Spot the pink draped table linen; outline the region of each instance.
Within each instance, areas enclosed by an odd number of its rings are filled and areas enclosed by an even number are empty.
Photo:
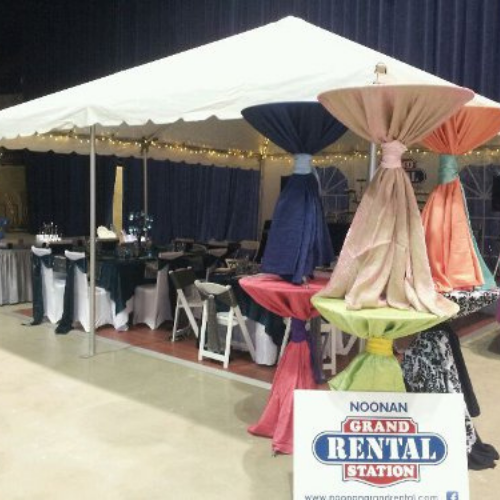
[[[251,276],[240,279],[239,283],[242,287],[258,304],[272,312],[282,317],[294,317],[305,321],[320,314],[311,303],[310,298],[327,284],[328,279],[316,279],[308,281],[306,284],[297,285],[286,281],[275,275],[264,274],[260,275]]]
[[[293,390],[299,389],[317,390],[317,385],[314,379],[311,361],[311,354],[308,342],[304,340],[295,341],[292,334],[291,341],[287,346],[275,374],[269,398],[265,408],[258,422],[249,427],[248,431],[255,435],[272,438],[272,451],[288,454],[293,453]],[[319,314],[310,302],[311,297],[326,285],[327,279],[313,279],[306,284],[296,285],[285,281],[274,275],[258,275],[244,278],[239,281],[240,286],[259,304],[274,313],[283,317],[292,317],[296,327],[306,328],[301,322],[318,316]]]

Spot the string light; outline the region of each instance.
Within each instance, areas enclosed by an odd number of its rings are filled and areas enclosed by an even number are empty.
[[[234,148],[228,149],[221,149],[204,146],[195,146],[182,143],[165,143],[154,139],[149,141],[143,141],[124,139],[120,139],[113,136],[102,136],[96,136],[96,141],[105,146],[108,145],[123,148],[138,148],[145,147],[168,151],[178,154],[205,155],[214,158],[220,158],[227,159],[231,158],[242,159],[259,159],[264,156],[270,141],[267,139],[264,144],[262,153],[242,150]],[[90,144],[89,136],[76,134],[73,130],[69,133],[53,133],[38,135],[41,139],[48,138],[57,142],[70,141],[77,141],[81,144],[85,143]]]
[[[228,149],[221,149],[208,146],[196,146],[183,143],[174,143],[162,142],[156,139],[150,140],[142,140],[120,139],[113,136],[100,135],[96,137],[96,141],[105,146],[108,145],[116,147],[132,149],[151,148],[170,152],[174,154],[206,156],[218,159],[240,159],[245,160],[250,159],[259,160],[266,159],[276,162],[293,163],[293,155],[283,153],[273,154],[269,152],[270,140],[266,137],[258,152],[234,148]],[[334,153],[328,152],[316,154],[312,161],[314,165],[319,166],[335,163],[345,163],[356,160],[369,160],[369,154],[365,151],[351,150],[353,151]],[[90,138],[86,135],[77,134],[73,129],[67,133],[52,132],[47,134],[34,134],[41,139],[49,138],[57,142],[72,141],[77,141],[81,144],[90,144]],[[500,156],[500,147],[491,147],[485,146],[458,156],[469,157]],[[420,147],[406,150],[405,156],[418,155],[425,155],[438,154]],[[377,149],[377,156],[381,156],[381,151]]]
[[[261,157],[262,159],[266,159],[268,154],[268,149],[270,141],[267,137],[264,139],[264,143],[261,149]]]

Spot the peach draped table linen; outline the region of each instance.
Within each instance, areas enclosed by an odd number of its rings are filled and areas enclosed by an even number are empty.
[[[484,281],[480,263],[473,244],[460,180],[457,177],[454,181],[439,185],[433,191],[429,197],[422,213],[426,244],[431,272],[436,288],[440,292],[448,292],[452,290],[469,290],[483,285]]]
[[[428,199],[422,214],[426,242],[432,276],[438,291],[443,292],[454,290],[469,290],[484,285],[485,279],[482,270],[486,266],[474,243],[462,187],[457,170],[455,177],[452,172],[435,187]],[[500,131],[500,104],[478,96],[421,141],[427,148],[443,155],[462,155],[486,142]],[[441,168],[447,168],[443,160],[454,160],[454,158],[441,157]]]
[[[481,100],[475,98],[428,135],[422,141],[423,145],[436,153],[445,154],[462,155],[476,148],[489,140],[499,133],[500,129],[500,104],[482,97]]]

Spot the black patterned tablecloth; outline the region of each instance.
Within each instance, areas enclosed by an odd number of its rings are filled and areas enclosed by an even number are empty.
[[[487,306],[497,301],[500,297],[500,288],[496,288],[491,290],[461,291],[453,291],[442,294],[447,298],[458,304],[460,307],[460,311],[453,319],[466,316],[478,311]]]

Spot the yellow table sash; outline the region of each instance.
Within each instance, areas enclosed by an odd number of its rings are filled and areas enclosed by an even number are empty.
[[[366,345],[366,352],[377,355],[388,356],[393,356],[393,341],[389,339],[379,338],[368,338]]]

